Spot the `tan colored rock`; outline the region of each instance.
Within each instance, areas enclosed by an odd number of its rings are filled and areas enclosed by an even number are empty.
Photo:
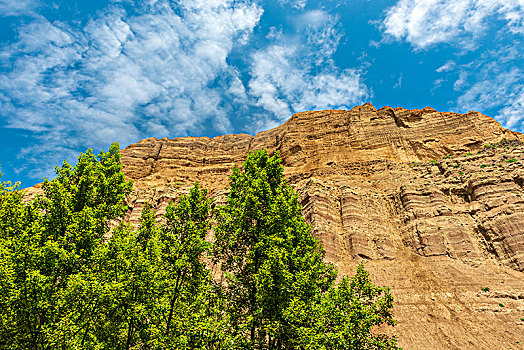
[[[121,151],[126,174],[135,180],[135,195],[130,200],[132,209],[128,218],[136,223],[144,201],[150,201],[162,213],[169,200],[174,199],[197,181],[208,187],[219,202],[223,202],[229,174],[233,166],[242,162],[249,151],[264,148],[280,151],[288,179],[298,192],[306,220],[311,223],[313,235],[319,237],[326,251],[326,260],[336,263],[342,273],[352,274],[358,262],[365,261],[376,283],[391,286],[396,299],[395,312],[399,323],[395,329],[401,346],[412,349],[491,349],[502,346],[520,348],[524,342],[524,296],[524,155],[523,136],[502,128],[495,120],[476,112],[461,114],[438,112],[430,108],[419,110],[386,107],[376,110],[370,103],[347,111],[334,110],[298,113],[281,126],[255,135],[230,135],[208,138],[145,139]],[[482,146],[500,142],[508,143],[492,148]],[[492,292],[481,292],[487,286]]]
[[[342,274],[352,274],[357,264],[363,260],[377,284],[390,286],[395,297],[395,313],[399,323],[393,331],[398,334],[400,346],[410,349],[465,349],[524,348],[524,297],[524,156],[523,135],[504,129],[493,119],[476,112],[462,114],[438,112],[430,108],[415,110],[385,107],[377,110],[369,103],[349,111],[335,110],[297,113],[280,127],[254,135],[228,135],[216,137],[162,139],[150,138],[129,146],[122,151],[124,170],[135,182],[135,191],[129,199],[130,211],[127,219],[136,223],[144,202],[149,201],[161,215],[169,201],[188,191],[195,180],[209,188],[217,203],[223,203],[227,192],[228,175],[235,164],[240,165],[249,151],[263,148],[280,151],[288,180],[298,192],[305,218],[312,224],[312,233],[322,241],[328,261],[335,262]],[[493,143],[502,143],[491,147],[483,147]],[[491,292],[482,292],[487,286]]]

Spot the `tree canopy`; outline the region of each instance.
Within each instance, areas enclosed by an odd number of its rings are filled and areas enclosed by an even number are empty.
[[[364,267],[360,264],[353,278],[343,277],[337,285],[337,268],[324,262],[324,250],[303,217],[297,195],[285,179],[278,152],[271,156],[264,150],[250,153],[242,166],[233,168],[226,203],[211,210],[213,203],[206,190],[195,184],[188,193],[171,202],[160,217],[153,208],[155,203],[145,203],[137,227],[125,221],[125,200],[132,190],[132,183],[123,175],[118,143],[114,143],[107,152],[101,151],[97,156],[90,150],[80,155],[75,166],[65,163],[56,169],[56,177],[43,183],[43,194],[27,202],[18,186],[0,182],[0,348],[13,349],[397,349],[395,338],[374,332],[376,325],[394,325],[392,313],[393,299],[388,289],[373,285]],[[212,262],[221,268],[211,273]],[[208,239],[212,231],[215,239]]]

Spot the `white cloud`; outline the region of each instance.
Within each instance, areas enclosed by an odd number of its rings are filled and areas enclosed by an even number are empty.
[[[328,13],[323,10],[319,9],[315,9],[313,10],[305,11],[298,16],[295,20],[299,29],[302,29],[309,26],[310,27],[317,28],[323,26],[325,26],[327,22],[331,20],[336,21],[336,18],[334,18]]]
[[[524,33],[524,2],[520,0],[449,0],[445,1],[437,0],[399,0],[395,5],[388,9],[382,24],[382,30],[387,37],[406,41],[418,49],[425,49],[440,43],[453,42],[467,49],[475,48],[475,38],[483,34],[490,24],[498,18],[506,22],[507,28],[514,33]]]
[[[115,1],[83,25],[73,22],[49,21],[37,15],[17,28],[17,41],[0,46],[0,67],[4,73],[0,76],[0,114],[9,127],[27,130],[33,139],[19,154],[21,167],[38,169],[30,176],[50,175],[49,165],[59,164],[65,156],[74,161],[74,155],[88,147],[105,148],[116,139],[124,146],[141,138],[241,131],[254,132],[276,126],[295,112],[331,108],[348,108],[366,98],[369,93],[359,70],[338,68],[333,58],[343,34],[337,17],[322,10],[300,11],[291,22],[291,28],[274,27],[262,42],[267,46],[251,45],[251,38],[262,33],[253,33],[264,11],[252,0],[182,0],[175,3],[169,0],[149,0],[130,10]],[[300,9],[304,1],[294,1]]]
[[[466,85],[468,81],[469,74],[468,71],[464,70],[461,70],[459,73],[459,78],[455,81],[454,85],[454,89],[455,91],[459,91],[463,89]]]
[[[436,69],[436,72],[440,73],[445,72],[451,71],[456,67],[456,63],[452,60],[448,60],[445,64]]]
[[[446,80],[444,79],[437,79],[433,82],[433,86],[431,90],[431,94],[434,94],[437,89],[439,89]]]
[[[519,85],[514,91],[513,90],[509,100],[510,103],[500,110],[498,115],[498,119],[502,121],[503,125],[514,130],[518,129],[522,131],[524,130],[524,89],[523,85]]]
[[[323,57],[329,57],[334,54],[343,35],[342,29],[338,27],[338,17],[333,16],[322,10],[312,10],[305,12],[302,16],[297,17],[296,21],[298,30],[303,30],[306,38],[306,42],[310,47],[314,47],[318,50],[320,61],[317,62],[319,65]]]
[[[368,91],[361,79],[360,74],[357,70],[349,69],[340,69],[335,66],[331,56],[336,50],[341,35],[336,29],[336,19],[323,11],[316,10],[307,12],[296,20],[296,25],[299,32],[296,36],[285,37],[252,55],[251,76],[248,93],[256,99],[256,104],[266,110],[274,114],[277,119],[281,121],[288,118],[290,114],[299,111],[332,108],[347,108],[353,104],[360,102],[368,96]],[[273,125],[273,120],[267,120],[268,125]]]
[[[454,60],[449,60],[437,69],[437,73],[445,73],[446,81],[455,77],[453,88],[458,94],[455,107],[463,111],[473,110],[488,111],[506,127],[523,130],[524,110],[524,69],[522,57],[522,36],[524,32],[524,2],[520,0],[398,0],[396,4],[387,10],[381,25],[385,38],[407,41],[416,50],[433,48],[440,44],[448,44],[458,49],[463,53],[468,50],[478,49],[483,36],[492,38],[489,50],[481,49],[475,57],[468,62],[464,62],[471,56],[458,54]],[[435,89],[444,80],[440,79],[435,82]]]
[[[464,93],[458,98],[457,105],[459,109],[464,111],[484,109],[493,109],[498,110],[497,115],[494,116],[502,125],[513,130],[517,129],[524,130],[524,71],[515,67],[509,71],[502,71],[503,67],[500,67],[497,63],[489,67],[484,67],[480,73],[480,76],[476,82],[464,90]]]
[[[28,130],[34,133],[38,142],[21,154],[29,162],[33,161],[42,165],[39,157],[47,152],[57,155],[54,164],[66,154],[87,147],[105,147],[114,140],[119,140],[124,145],[146,136],[165,136],[190,133],[210,120],[216,130],[226,131],[231,128],[228,117],[229,109],[221,103],[223,99],[222,93],[242,96],[243,85],[238,78],[238,72],[228,64],[227,58],[234,48],[246,41],[260,19],[263,10],[255,4],[230,0],[187,0],[179,2],[176,10],[168,0],[151,1],[144,11],[131,16],[118,6],[109,7],[104,13],[81,28],[74,28],[60,22],[50,22],[40,17],[19,29],[19,40],[0,49],[0,63],[7,73],[0,76],[0,115],[6,119],[10,127]],[[213,84],[225,84],[218,89],[213,88]]]
[[[33,15],[36,7],[39,6],[39,2],[35,0],[0,0],[0,16],[12,16],[29,15]]]
[[[392,87],[395,89],[402,89],[402,84],[403,76],[401,73],[400,76],[399,76],[396,84]]]
[[[288,5],[288,4],[297,9],[303,9],[305,8],[307,4],[307,0],[279,0],[279,2],[283,5]]]
[[[493,117],[499,121],[505,127],[515,130],[524,130],[524,68],[518,40],[513,43],[499,46],[482,54],[475,60],[459,67],[459,76],[454,85],[455,90],[461,93],[457,100],[457,108],[462,111],[475,110],[490,110]]]
[[[275,26],[273,26],[269,28],[269,31],[267,35],[266,36],[267,39],[272,40],[279,40],[281,39],[283,35],[283,31],[281,27],[277,29]]]

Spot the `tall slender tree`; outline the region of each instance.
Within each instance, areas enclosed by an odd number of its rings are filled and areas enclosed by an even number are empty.
[[[218,208],[215,231],[214,257],[216,262],[221,264],[226,280],[224,286],[226,302],[232,332],[239,348],[270,349],[396,349],[395,339],[371,333],[373,326],[383,324],[394,324],[391,313],[392,299],[388,289],[375,287],[370,281],[366,271],[360,265],[355,276],[350,282],[345,278],[335,287],[336,270],[333,266],[324,262],[324,251],[321,244],[311,233],[310,225],[305,222],[296,193],[283,176],[283,169],[278,151],[271,157],[266,150],[250,152],[241,168],[235,167],[231,176],[229,192],[225,205]]]
[[[278,153],[270,157],[267,150],[250,153],[241,168],[235,167],[231,176],[229,194],[225,205],[218,209],[215,248],[215,259],[222,262],[222,268],[227,278],[226,293],[234,332],[242,336],[245,340],[244,346],[248,348],[291,348],[294,341],[292,338],[294,323],[288,309],[299,304],[305,306],[316,302],[319,296],[331,287],[336,277],[335,269],[323,261],[324,252],[318,240],[312,236],[310,226],[305,222],[297,196],[283,176],[283,169]]]
[[[166,209],[165,222],[161,229],[159,238],[161,246],[161,268],[164,274],[164,283],[161,291],[164,299],[164,322],[162,327],[164,344],[167,348],[180,348],[199,349],[224,348],[230,337],[224,333],[225,321],[220,312],[221,301],[214,287],[210,272],[206,265],[205,259],[211,245],[206,238],[211,227],[210,211],[212,199],[207,197],[207,190],[203,189],[196,183],[187,195],[181,195],[177,202],[170,203]]]

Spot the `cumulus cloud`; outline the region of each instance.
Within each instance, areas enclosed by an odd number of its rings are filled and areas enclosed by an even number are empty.
[[[249,94],[256,99],[256,105],[270,112],[280,121],[284,120],[292,113],[299,111],[332,108],[347,108],[355,103],[361,102],[368,94],[367,88],[361,79],[359,71],[354,69],[340,69],[336,67],[332,59],[332,54],[336,51],[341,35],[336,28],[336,18],[321,10],[307,11],[296,20],[297,35],[284,37],[252,55],[252,62],[250,70]],[[265,122],[274,124],[274,119]]]
[[[323,10],[305,10],[305,1],[288,2],[299,10],[290,21],[290,27],[281,25],[256,31],[263,13],[262,3],[249,0],[147,0],[131,6],[129,1],[115,1],[85,22],[49,20],[39,14],[20,24],[15,41],[0,46],[0,115],[8,126],[28,132],[32,139],[19,153],[18,169],[35,169],[30,177],[50,176],[49,165],[59,164],[64,157],[74,161],[74,155],[88,148],[107,148],[110,142],[117,140],[124,146],[145,137],[169,137],[204,133],[255,132],[276,126],[295,112],[315,109],[348,108],[370,95],[358,69],[342,69],[336,66],[333,58],[343,34],[338,18]],[[19,0],[20,6],[17,11],[27,11],[37,3],[29,0]],[[257,37],[257,45],[253,45],[252,39]]]
[[[399,0],[395,5],[388,9],[382,23],[382,29],[386,37],[406,41],[418,49],[425,49],[440,43],[444,43],[453,41],[470,50],[475,47],[475,38],[482,35],[493,19],[497,18],[505,22],[505,26],[513,33],[524,33],[524,3],[520,0],[451,0],[447,1],[435,0]]]
[[[520,83],[512,93],[509,100],[510,103],[504,106],[499,112],[498,117],[506,127],[513,129],[519,129],[520,131],[524,131],[524,86]],[[522,72],[519,72],[521,77],[522,80]]]
[[[61,22],[50,22],[41,16],[19,29],[19,40],[0,49],[0,64],[6,73],[0,76],[0,113],[7,121],[9,127],[28,130],[34,133],[39,142],[21,153],[26,158],[32,153],[35,163],[43,154],[57,154],[57,160],[86,146],[104,147],[115,139],[125,144],[146,136],[163,136],[189,133],[205,123],[211,122],[215,130],[229,131],[228,107],[221,104],[223,94],[242,95],[243,87],[237,76],[238,72],[228,64],[227,58],[235,46],[246,42],[260,18],[263,10],[255,4],[230,0],[200,1],[180,1],[175,9],[169,1],[153,1],[132,15],[117,5],[108,8],[104,13],[80,29]]]
[[[312,47],[316,48],[320,59],[319,63],[326,58],[330,58],[335,52],[343,35],[342,29],[338,25],[338,17],[330,15],[330,14],[322,10],[312,10],[304,13],[296,18],[296,26],[299,31],[304,31],[306,46]]]
[[[499,46],[495,49],[487,51],[471,62],[456,67],[459,71],[458,78],[454,84],[454,90],[460,94],[456,102],[456,108],[463,111],[476,110],[489,110],[493,117],[505,127],[515,130],[524,130],[524,62],[522,61],[519,41],[515,41],[513,45]]]
[[[459,75],[454,84],[454,89],[460,93],[455,106],[461,111],[476,110],[490,110],[493,117],[505,127],[515,130],[524,130],[524,62],[522,58],[521,41],[515,40],[505,45],[499,44],[493,49],[485,52],[472,61],[457,67]]]

